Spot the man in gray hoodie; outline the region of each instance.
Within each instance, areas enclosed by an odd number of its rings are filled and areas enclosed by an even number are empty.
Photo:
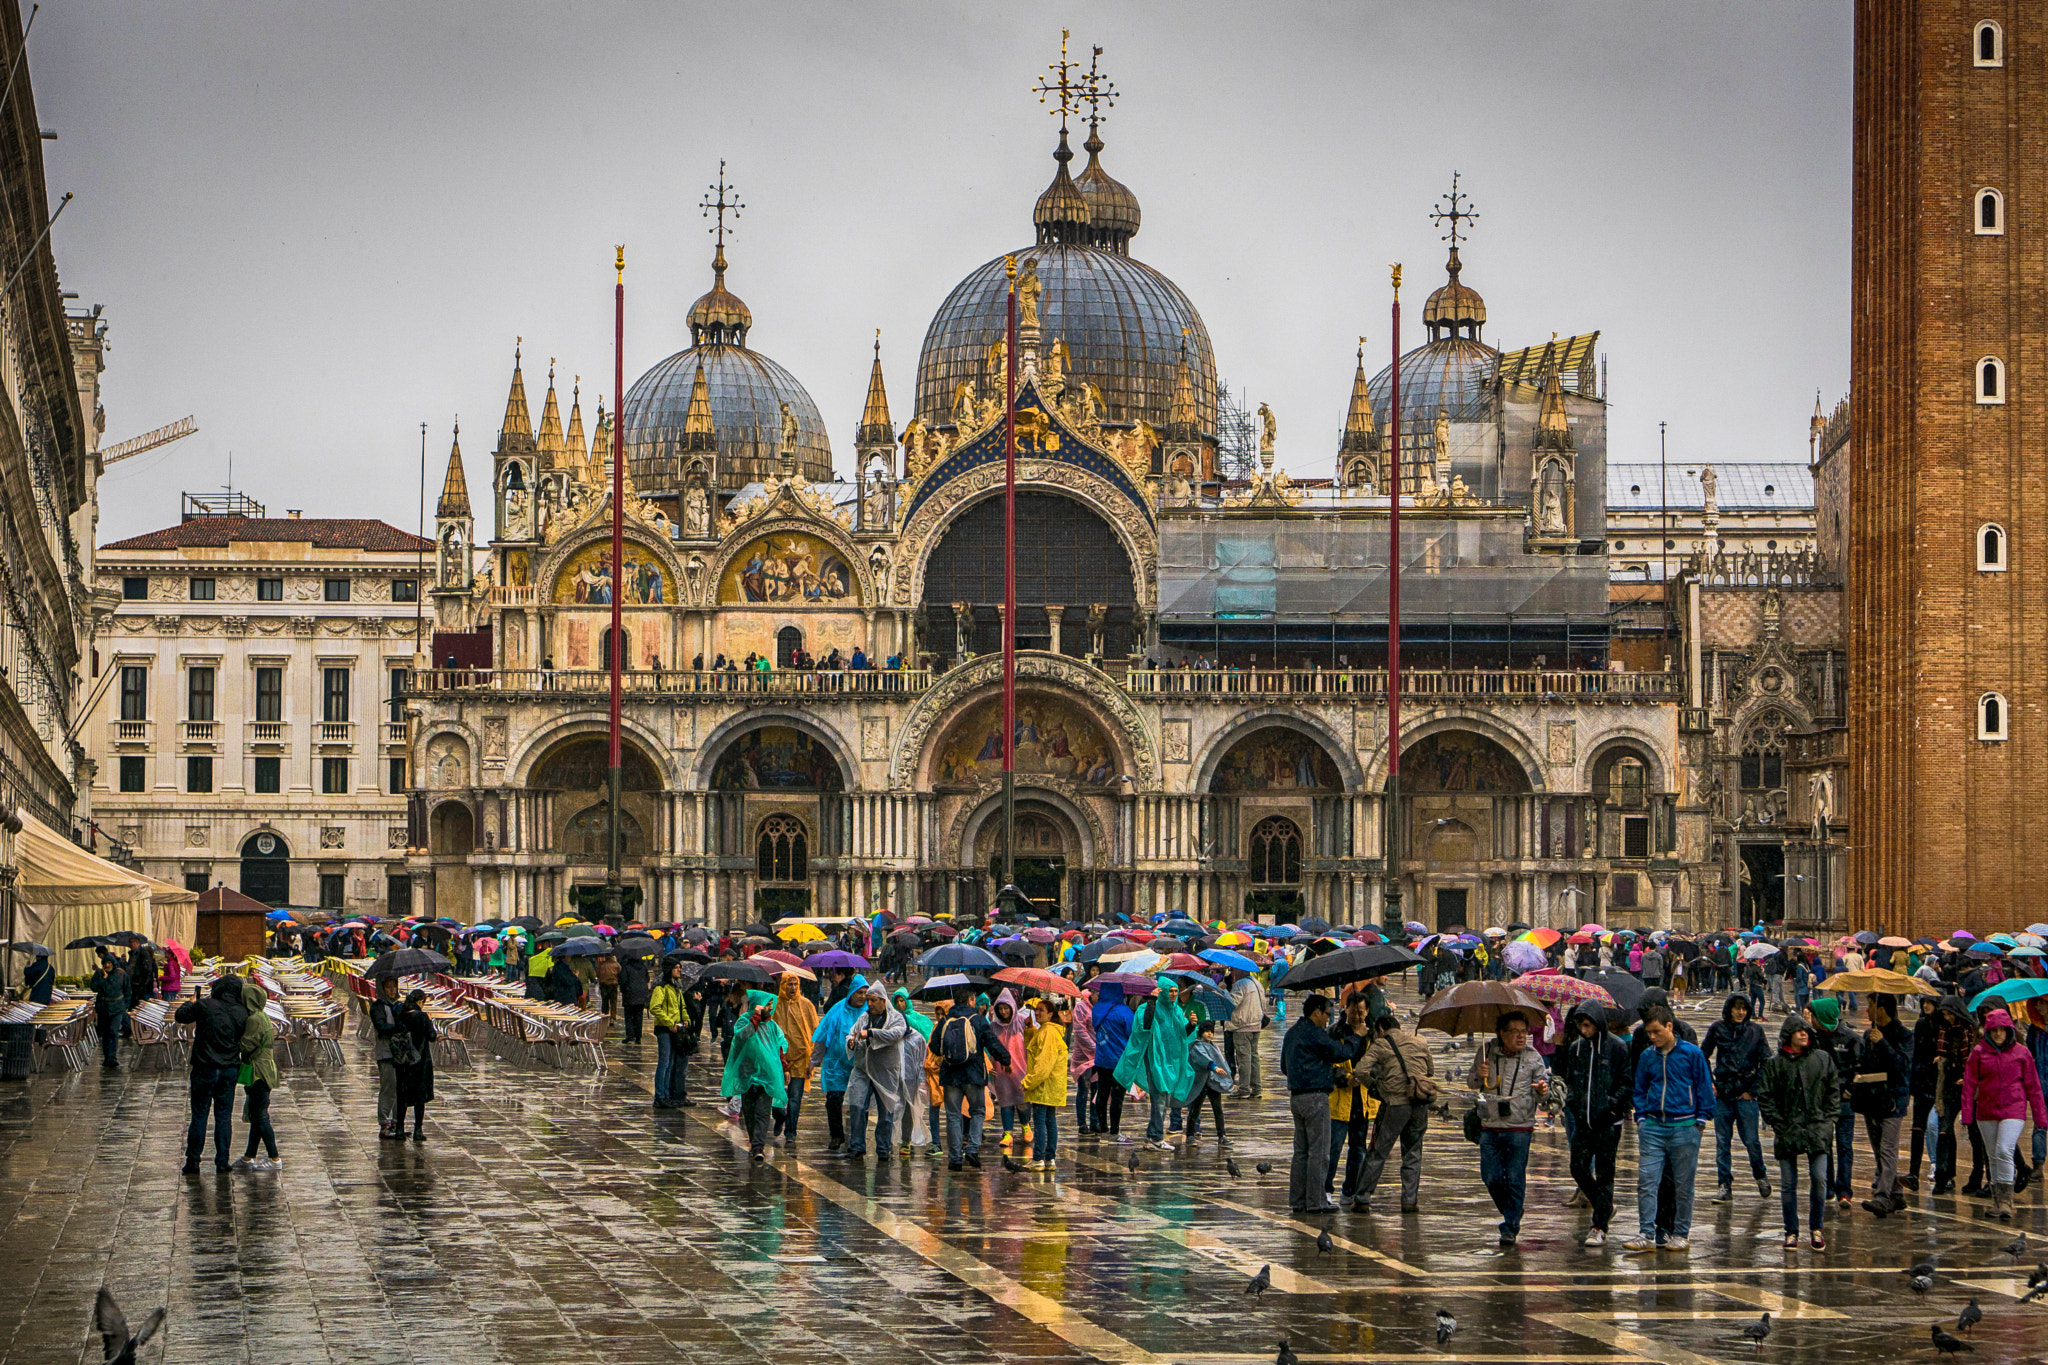
[[[908,1101],[902,1053],[909,1026],[903,1015],[890,1003],[886,987],[878,983],[865,988],[865,1011],[854,1016],[844,1045],[851,1064],[845,1100],[848,1132],[844,1157],[855,1162],[865,1155],[868,1112],[875,1112],[877,1161],[886,1161],[893,1154],[894,1116],[903,1112]]]

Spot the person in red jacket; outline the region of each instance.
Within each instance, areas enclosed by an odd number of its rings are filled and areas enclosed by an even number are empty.
[[[1968,1056],[1962,1089],[1961,1116],[1965,1123],[1975,1123],[1989,1153],[1992,1172],[1992,1215],[2009,1221],[2013,1214],[2015,1148],[2028,1116],[2039,1127],[2048,1127],[2048,1108],[2031,1051],[2020,1045],[2011,1016],[2003,1009],[1993,1009],[1985,1016],[1983,1038]]]

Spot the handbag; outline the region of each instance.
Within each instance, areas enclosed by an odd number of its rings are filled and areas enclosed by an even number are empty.
[[[1434,1103],[1441,1090],[1432,1076],[1425,1076],[1419,1079],[1413,1076],[1398,1045],[1390,1043],[1392,1049],[1409,1087],[1414,1101],[1426,1107]]]
[[[422,1060],[419,1048],[409,1032],[401,1031],[389,1039],[390,1059],[395,1066],[400,1067],[418,1066]]]
[[[1481,1141],[1483,1130],[1479,1109],[1476,1104],[1472,1108],[1466,1111],[1463,1118],[1463,1135],[1467,1141],[1476,1145]]]
[[[243,1062],[239,1069],[238,1083],[245,1088],[251,1085],[255,1078],[253,1063]]]

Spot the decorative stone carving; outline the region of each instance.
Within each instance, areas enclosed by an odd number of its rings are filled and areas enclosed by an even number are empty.
[[[219,619],[212,617],[193,617],[186,620],[186,628],[191,632],[197,634],[208,634],[215,633],[219,627]]]
[[[296,635],[309,636],[315,633],[318,619],[308,616],[295,616],[290,619],[290,628],[292,633]]]
[[[509,720],[504,716],[485,716],[482,721],[482,736],[485,761],[502,763],[506,754]]]
[[[1548,726],[1548,743],[1547,762],[1553,765],[1570,765],[1576,761],[1576,723],[1569,721],[1551,721]]]
[[[288,580],[286,589],[289,600],[303,602],[313,601],[320,596],[320,585],[313,578],[296,576]]]
[[[881,762],[888,760],[888,719],[884,717],[865,717],[861,723],[861,757],[864,762]]]
[[[154,618],[156,628],[159,634],[170,636],[181,633],[183,624],[183,618],[176,615],[160,615]]]
[[[1186,719],[1168,719],[1161,722],[1163,761],[1170,764],[1187,764],[1191,757],[1191,721]]]
[[[406,826],[401,825],[387,826],[387,848],[391,850],[405,850],[408,846],[408,831]]]
[[[1017,680],[1064,688],[1085,697],[1092,707],[1107,719],[1132,756],[1133,777],[1141,787],[1151,788],[1156,781],[1158,763],[1153,742],[1136,707],[1108,675],[1074,659],[1033,653],[1017,658]],[[929,742],[971,694],[1001,684],[1001,658],[993,654],[952,670],[912,706],[899,734],[889,780],[893,788],[909,788]]]
[[[338,826],[321,826],[319,833],[319,844],[322,849],[341,849],[344,845],[344,827]]]
[[[1057,793],[1082,814],[1089,827],[1091,840],[1099,858],[1112,846],[1098,807],[1100,793],[1090,794],[1070,780],[1047,774],[1016,774],[1015,780],[1016,791],[1023,792],[1034,788]],[[980,860],[964,846],[967,822],[991,795],[1000,792],[1000,781],[993,781],[982,786],[973,798],[960,804],[949,824],[942,846],[944,857],[957,857],[961,862],[972,864]]]
[[[355,627],[355,622],[348,618],[327,618],[320,621],[320,627],[327,634],[331,636],[341,636],[349,634]]]
[[[209,842],[209,831],[207,826],[199,825],[185,827],[185,842],[187,847],[198,848],[205,848]]]
[[[248,626],[248,618],[244,616],[226,616],[221,619],[221,627],[225,634],[238,636],[246,634]]]
[[[253,600],[253,583],[249,578],[238,576],[232,576],[217,579],[216,594],[221,601],[245,602]]]
[[[155,601],[182,600],[184,585],[177,580],[167,576],[151,576],[148,583],[148,600]]]
[[[143,833],[143,826],[137,824],[121,825],[118,829],[118,836],[121,842],[133,848],[140,844]]]

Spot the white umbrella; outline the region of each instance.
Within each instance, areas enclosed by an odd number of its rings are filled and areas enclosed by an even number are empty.
[[[1779,949],[1776,945],[1764,943],[1752,943],[1743,949],[1741,956],[1744,961],[1758,961],[1778,953]]]

